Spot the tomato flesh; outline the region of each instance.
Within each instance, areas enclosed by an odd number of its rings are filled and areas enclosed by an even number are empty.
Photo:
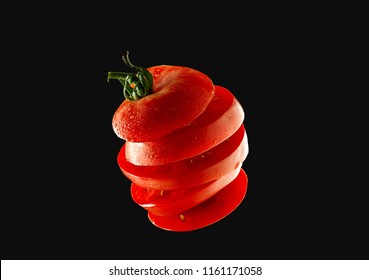
[[[159,190],[167,190],[188,188],[215,180],[230,172],[235,168],[241,165],[248,153],[248,146],[247,137],[244,126],[242,124],[239,129],[229,138],[203,154],[187,159],[173,163],[156,166],[136,166],[127,161],[125,157],[125,146],[122,147],[118,155],[118,165],[127,178],[135,184],[143,188]]]
[[[189,188],[169,191],[146,189],[134,184],[131,187],[131,194],[134,201],[143,208],[157,215],[172,215],[180,213],[204,201],[215,194],[237,177],[241,167],[240,166],[227,174],[211,182],[201,185]]]
[[[242,124],[244,117],[244,112],[239,102],[229,90],[220,86],[215,86],[215,95],[203,113],[197,118],[186,126],[176,130],[168,134],[156,141],[140,142],[134,142],[126,141],[125,156],[127,161],[135,165],[140,165],[149,166],[166,164],[178,161],[201,154],[211,149],[232,135]]]
[[[163,216],[157,215],[151,212],[148,212],[148,218],[154,225],[162,229],[170,231],[192,231],[211,225],[227,216],[236,209],[243,200],[247,192],[248,178],[244,170],[242,168],[237,177],[225,187],[205,201],[179,214]]]
[[[139,142],[152,141],[158,139],[171,132],[186,125],[196,119],[206,108],[211,100],[214,96],[214,86],[210,78],[206,75],[196,70],[187,67],[164,65],[151,67],[146,69],[153,75],[153,93],[146,96],[140,100],[134,101],[124,100],[118,108],[113,116],[112,124],[114,131],[118,137],[128,141]]]

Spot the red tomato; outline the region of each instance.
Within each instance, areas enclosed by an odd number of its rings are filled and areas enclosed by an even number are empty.
[[[210,78],[204,74],[196,70],[190,68],[179,66],[162,65],[153,67],[146,69],[153,75],[153,93],[139,100],[135,101],[124,100],[118,108],[113,116],[112,124],[113,129],[117,136],[125,140],[137,142],[154,141],[179,128],[186,126],[198,117],[206,108],[214,95],[214,86]]]
[[[196,70],[180,66],[161,65],[146,69],[133,65],[129,59],[128,54],[122,57],[125,63],[137,73],[115,72],[108,72],[108,80],[115,79],[122,83],[125,100],[120,105],[113,116],[112,126],[116,135],[126,141],[118,153],[117,161],[120,169],[131,182],[131,196],[135,203],[148,211],[148,219],[157,227],[171,231],[190,231],[205,227],[222,219],[235,210],[245,197],[249,179],[241,166],[248,153],[248,140],[243,122],[244,114],[242,106],[231,92],[226,88],[214,85],[208,76]]]
[[[171,215],[178,214],[204,201],[215,194],[235,179],[240,171],[241,165],[227,174],[215,180],[205,184],[183,189],[172,190],[170,191],[147,189],[138,186],[133,183],[131,187],[131,196],[136,203],[145,209],[157,215]]]
[[[246,132],[243,123],[238,130],[229,138],[208,151],[194,157],[173,163],[155,166],[137,166],[127,161],[125,157],[125,145],[123,145],[118,155],[118,164],[121,170],[128,179],[140,187],[158,190],[167,190],[188,188],[206,183],[215,180],[237,168],[245,160],[248,153],[248,145]]]
[[[215,95],[203,113],[197,118],[186,126],[176,130],[164,136],[156,141],[144,142],[133,142],[127,141],[125,145],[125,154],[126,160],[135,165],[143,165],[147,166],[154,165],[160,165],[175,162],[201,154],[222,142],[233,134],[239,128],[243,121],[244,117],[244,112],[239,102],[229,90],[220,86],[215,86]],[[146,97],[141,100],[145,100]]]
[[[208,199],[194,207],[175,215],[161,216],[155,214],[151,212],[148,212],[148,218],[154,225],[162,229],[170,231],[190,231],[202,228],[211,225],[227,216],[236,209],[243,200],[247,191],[248,177],[242,168],[237,177],[232,182]]]

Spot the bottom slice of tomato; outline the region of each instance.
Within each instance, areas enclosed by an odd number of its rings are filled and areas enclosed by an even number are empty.
[[[148,212],[148,218],[154,225],[162,229],[170,231],[191,231],[208,226],[224,218],[236,209],[243,200],[247,192],[248,180],[247,175],[243,169],[241,169],[237,177],[230,183],[216,194],[211,197],[200,204],[181,213],[180,214],[164,216],[159,216],[151,212]]]

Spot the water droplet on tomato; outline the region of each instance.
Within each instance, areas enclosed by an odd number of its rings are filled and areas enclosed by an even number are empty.
[[[153,74],[154,78],[158,78],[160,76],[161,70],[160,69],[156,69]]]

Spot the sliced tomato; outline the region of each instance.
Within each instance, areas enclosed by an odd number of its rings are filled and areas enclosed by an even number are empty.
[[[126,142],[125,153],[126,160],[135,165],[142,165],[146,166],[167,164],[189,158],[203,153],[209,150],[225,140],[238,130],[244,119],[244,112],[242,107],[233,94],[226,88],[219,86],[215,86],[215,95],[203,113],[197,118],[186,126],[176,130],[168,134],[156,141],[142,142]]]
[[[173,163],[156,166],[137,166],[127,161],[125,157],[125,144],[118,154],[118,165],[127,178],[140,187],[158,190],[169,190],[183,188],[188,188],[206,183],[215,180],[239,167],[246,158],[248,153],[248,144],[246,132],[243,123],[238,130],[229,138],[213,148],[206,152],[194,157]]]
[[[148,218],[157,227],[170,231],[191,231],[208,226],[224,218],[236,209],[243,200],[247,191],[248,177],[242,168],[237,177],[229,184],[217,193],[198,205],[179,214],[164,216],[157,215],[151,212],[148,212]]]
[[[214,86],[211,79],[203,73],[190,68],[179,66],[162,65],[146,68],[153,76],[153,93],[146,96],[140,100],[134,101],[124,100],[118,108],[113,116],[112,124],[113,129],[117,136],[127,141],[141,142],[157,140],[167,134],[190,123],[198,117],[205,109],[214,95]]]
[[[172,215],[180,213],[204,201],[214,195],[237,177],[241,167],[238,167],[227,174],[211,182],[201,185],[189,188],[173,190],[170,191],[147,189],[137,186],[139,185],[132,184],[131,189],[131,196],[136,203],[145,209],[157,215]]]

